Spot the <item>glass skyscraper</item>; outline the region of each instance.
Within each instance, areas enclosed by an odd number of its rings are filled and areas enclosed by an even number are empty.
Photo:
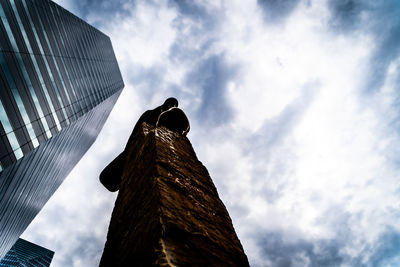
[[[54,255],[53,251],[47,249],[22,239],[18,239],[17,241],[8,252],[0,261],[0,267],[13,267],[17,266],[36,267],[45,267],[50,266],[50,264]]]
[[[76,164],[92,144],[103,126],[124,85],[109,37],[61,7],[48,0],[0,0],[0,227],[0,259],[4,256]]]

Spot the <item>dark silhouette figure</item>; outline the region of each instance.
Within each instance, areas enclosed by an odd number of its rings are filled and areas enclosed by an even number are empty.
[[[139,129],[144,122],[154,127],[159,126],[163,126],[171,130],[180,134],[185,135],[189,132],[190,126],[189,122],[184,112],[178,108],[178,103],[177,99],[171,97],[166,100],[164,104],[152,110],[148,110],[142,114],[135,126],[131,134],[124,151],[113,160],[100,174],[100,181],[109,191],[114,192],[119,190],[120,182],[122,174],[125,164],[129,145]]]
[[[182,110],[176,107],[172,107],[166,111],[162,112],[158,118],[156,125],[156,127],[160,127],[163,126],[167,128],[172,131],[176,132],[180,134],[185,135],[189,132],[190,128],[189,122],[186,116]]]

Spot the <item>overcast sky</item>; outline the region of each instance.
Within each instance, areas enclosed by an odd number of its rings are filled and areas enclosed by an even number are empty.
[[[109,193],[98,181],[99,172],[123,149],[133,127],[142,112],[160,105],[167,97],[175,96],[191,121],[190,139],[199,158],[207,168],[232,218],[234,226],[252,266],[400,266],[400,26],[400,2],[396,0],[359,1],[343,0],[176,1],[72,0],[57,0],[59,4],[110,36],[125,84],[125,88],[97,140],[21,237],[56,251],[52,266],[97,266],[103,250],[111,213],[117,193]]]

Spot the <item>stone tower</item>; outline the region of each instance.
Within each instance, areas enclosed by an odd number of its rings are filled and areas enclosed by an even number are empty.
[[[152,128],[144,122],[141,128],[128,146],[127,162],[123,171],[119,192],[112,215],[107,238],[100,266],[249,266],[248,260],[233,227],[230,217],[216,190],[207,170],[197,158],[189,140],[185,137],[162,127]]]

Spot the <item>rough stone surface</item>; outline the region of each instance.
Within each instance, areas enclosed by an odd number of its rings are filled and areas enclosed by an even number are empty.
[[[235,232],[229,215],[217,192],[207,170],[197,158],[189,140],[185,137],[161,127],[153,129],[144,123],[141,129],[129,144],[128,160],[123,173],[120,190],[113,211],[108,234],[100,266],[250,266],[241,244]]]

